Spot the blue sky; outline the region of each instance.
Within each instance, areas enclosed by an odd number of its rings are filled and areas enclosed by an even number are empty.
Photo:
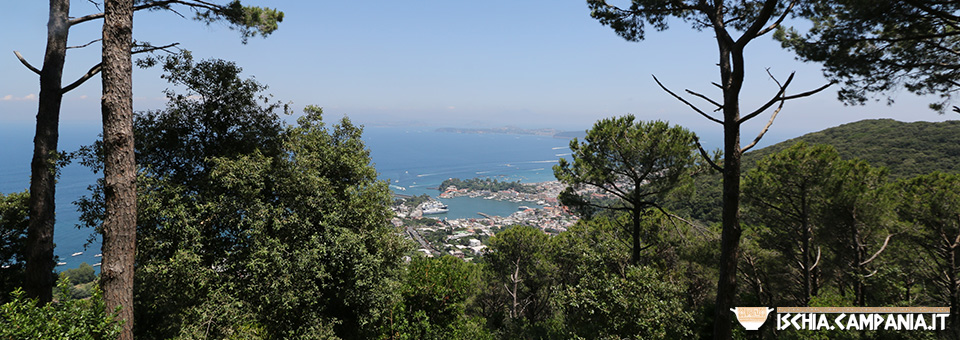
[[[489,127],[507,125],[584,130],[599,118],[632,113],[643,119],[660,119],[683,125],[704,136],[708,143],[719,145],[720,126],[710,123],[659,89],[651,78],[652,73],[677,92],[686,88],[718,97],[719,92],[709,83],[718,79],[716,46],[709,32],[696,32],[680,21],[664,32],[648,32],[647,41],[630,43],[589,17],[585,1],[509,0],[465,1],[441,0],[373,1],[248,1],[244,3],[280,8],[286,15],[280,29],[267,39],[255,38],[243,46],[237,33],[220,24],[208,26],[167,12],[137,13],[134,31],[135,39],[160,44],[179,42],[198,58],[220,58],[237,62],[246,74],[271,87],[268,92],[298,109],[309,104],[322,105],[329,117],[347,116],[366,125],[401,122],[434,126]],[[0,118],[0,124],[32,124],[37,106],[38,77],[19,64],[11,51],[18,50],[35,66],[41,66],[45,40],[47,1],[6,0],[0,18]],[[901,93],[892,107],[878,102],[861,107],[846,107],[835,100],[835,90],[786,104],[764,145],[841,124],[869,118],[892,118],[904,121],[954,119],[954,114],[938,115],[925,107],[932,99]],[[809,90],[824,83],[818,65],[800,63],[767,35],[748,47],[747,81],[742,95],[744,112],[767,100],[777,90],[764,71],[767,67],[783,81],[792,70],[798,72],[791,93]],[[62,115],[64,124],[98,124],[100,83],[99,76],[66,95]],[[156,69],[135,69],[135,110],[159,109],[165,104],[161,92],[167,86]],[[72,82],[97,61],[100,44],[68,52],[64,83]],[[100,22],[91,22],[72,28],[69,45],[80,45],[99,37]],[[88,1],[74,0],[71,15],[78,16],[98,11]],[[765,114],[746,127],[742,139],[750,141],[769,116]]]

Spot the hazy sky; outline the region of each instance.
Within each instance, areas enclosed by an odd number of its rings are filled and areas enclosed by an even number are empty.
[[[677,93],[686,88],[718,97],[720,92],[709,83],[718,80],[716,45],[710,32],[698,32],[677,21],[667,32],[648,32],[648,39],[639,43],[627,42],[590,17],[585,1],[511,0],[461,1],[447,0],[371,1],[243,1],[248,4],[275,6],[286,13],[279,30],[265,39],[255,38],[241,45],[238,33],[219,23],[209,26],[166,12],[141,12],[135,17],[134,39],[159,44],[178,42],[198,59],[220,58],[237,62],[246,74],[271,87],[268,92],[299,109],[308,104],[321,105],[330,118],[345,115],[362,124],[408,122],[439,126],[497,126],[508,125],[584,130],[599,118],[632,113],[644,119],[659,119],[681,124],[710,139],[718,137],[720,129],[659,89],[651,78],[654,74]],[[18,50],[35,66],[41,67],[45,42],[48,2],[33,0],[3,0],[0,21],[0,124],[26,124],[35,121],[39,78],[20,64],[11,51]],[[862,107],[846,107],[837,101],[835,90],[787,103],[764,144],[845,123],[870,118],[892,118],[905,121],[956,119],[956,114],[939,115],[925,107],[932,99],[901,93],[892,107],[878,102]],[[775,84],[766,76],[766,67],[783,81],[793,71],[798,72],[790,93],[809,90],[824,83],[818,65],[800,63],[767,35],[750,44],[747,53],[747,81],[743,92],[744,112],[765,101],[776,92]],[[67,94],[62,113],[64,124],[94,124],[99,121],[100,77]],[[157,69],[136,69],[134,84],[136,110],[161,108],[165,102],[160,91],[168,87]],[[100,43],[68,52],[64,83],[72,82],[98,61]],[[76,26],[70,31],[70,45],[81,45],[100,37],[100,20]],[[73,0],[72,17],[99,11],[86,1]],[[743,140],[751,140],[768,117],[767,113],[745,128]]]

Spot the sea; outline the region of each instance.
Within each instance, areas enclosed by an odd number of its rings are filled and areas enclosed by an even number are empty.
[[[379,173],[380,180],[388,181],[392,192],[403,195],[429,195],[436,198],[440,192],[437,188],[447,178],[461,178],[488,177],[503,181],[516,181],[531,183],[555,180],[552,169],[560,158],[570,158],[569,140],[545,136],[502,134],[480,134],[437,132],[435,127],[368,126],[364,128],[362,138],[370,152],[372,163]],[[57,186],[55,244],[55,254],[64,265],[56,266],[57,270],[75,268],[84,262],[91,264],[100,262],[100,239],[88,228],[79,228],[79,214],[73,202],[89,193],[88,189],[102,174],[93,172],[76,162],[63,168]],[[0,125],[0,193],[22,192],[29,188],[30,168],[33,146],[34,124],[25,122]],[[519,206],[539,207],[533,202],[514,202],[465,197],[440,199],[449,206],[449,212],[430,216],[441,219],[480,218],[480,213],[498,216],[506,216],[518,210]],[[101,131],[98,124],[62,124],[58,150],[75,151],[81,146],[91,144]]]

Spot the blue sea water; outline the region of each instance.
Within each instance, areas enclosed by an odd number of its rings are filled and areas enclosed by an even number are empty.
[[[496,134],[467,134],[436,132],[434,127],[371,127],[364,128],[363,137],[381,179],[390,181],[391,189],[400,194],[415,195],[426,194],[436,197],[440,192],[435,189],[443,180],[454,177],[461,178],[485,177],[529,183],[553,180],[552,166],[562,157],[569,158],[568,140],[539,136]],[[60,270],[78,267],[82,261],[92,264],[101,260],[93,255],[100,253],[99,239],[84,248],[92,229],[78,229],[79,215],[73,202],[87,193],[87,187],[103,174],[95,174],[75,162],[63,169],[57,187],[57,219],[54,240],[56,244],[55,254],[65,265],[56,268]],[[23,192],[29,187],[30,168],[34,123],[0,125],[0,193]],[[536,206],[529,202],[516,203],[465,197],[442,200],[449,206],[449,213],[433,215],[438,218],[477,218],[479,212],[502,216],[515,212],[520,205]],[[59,150],[73,151],[94,141],[101,130],[97,124],[78,125],[62,124]],[[77,252],[84,254],[74,257],[70,255]]]
[[[79,215],[73,202],[87,193],[87,187],[93,184],[100,175],[94,173],[75,162],[61,169],[61,175],[57,182],[56,195],[56,227],[54,237],[56,247],[54,252],[60,262],[66,262],[65,266],[58,266],[57,271],[77,267],[83,262],[93,264],[101,261],[95,255],[100,253],[100,245],[99,238],[95,238],[94,242],[85,248],[87,241],[93,234],[91,229],[78,229]],[[25,191],[29,188],[30,172],[30,163],[33,151],[33,140],[35,128],[34,123],[9,123],[0,126],[0,192],[5,194]],[[58,150],[72,151],[95,140],[101,130],[98,125],[88,124],[61,124]],[[70,256],[77,252],[84,252],[78,256]]]

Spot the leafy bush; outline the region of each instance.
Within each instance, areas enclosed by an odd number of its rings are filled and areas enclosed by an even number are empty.
[[[10,292],[21,285],[25,263],[24,254],[27,233],[28,203],[29,194],[25,191],[18,193],[13,193],[6,195],[0,193],[0,304],[6,302]]]
[[[18,288],[12,294],[12,301],[0,306],[0,339],[116,339],[119,335],[121,323],[113,321],[116,313],[107,315],[101,292],[98,288],[94,288],[91,299],[81,300],[71,298],[67,279],[61,278],[58,284],[57,302],[50,303],[42,306],[35,300],[26,298],[24,292]]]

